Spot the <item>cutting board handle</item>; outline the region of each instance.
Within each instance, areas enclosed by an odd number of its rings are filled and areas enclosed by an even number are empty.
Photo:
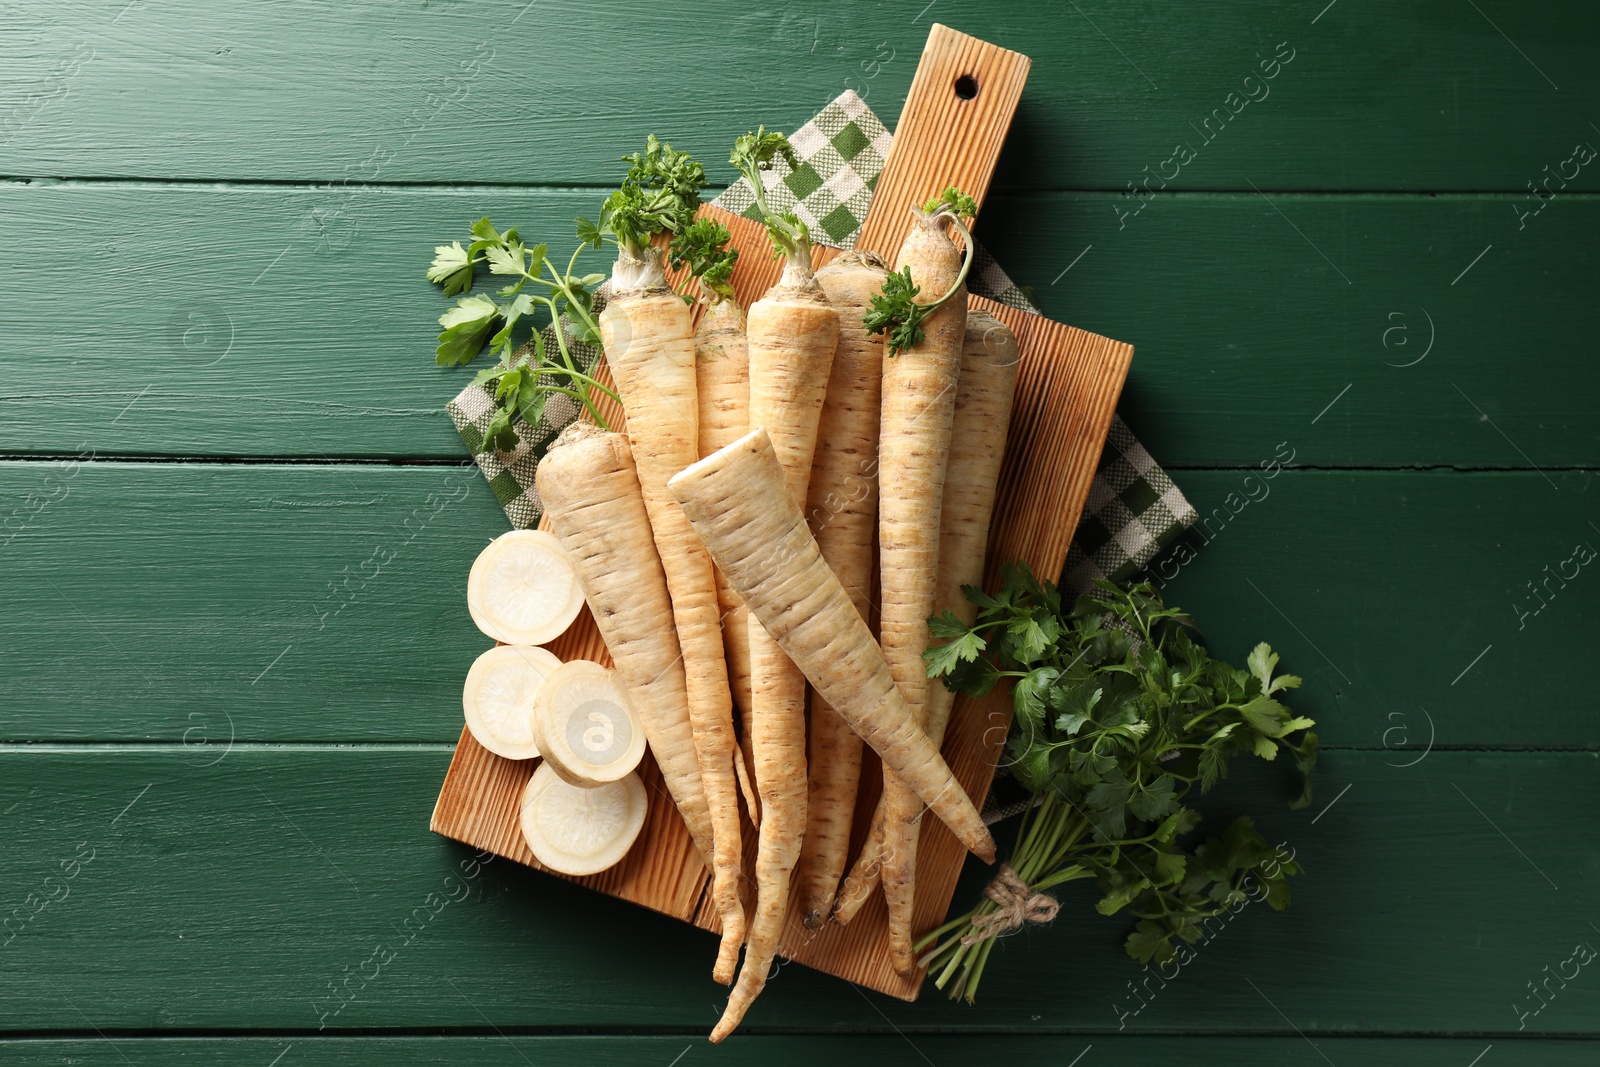
[[[982,205],[1032,64],[1028,56],[988,43],[936,22],[931,30],[894,134],[891,150],[873,195],[856,248],[876,251],[892,263],[910,226],[908,207],[925,201],[954,184]]]

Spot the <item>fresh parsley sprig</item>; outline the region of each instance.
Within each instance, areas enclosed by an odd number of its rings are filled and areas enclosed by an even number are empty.
[[[602,207],[598,223],[582,218],[576,219],[579,239],[597,250],[608,239],[633,259],[641,259],[654,234],[682,234],[693,222],[701,203],[699,194],[707,182],[703,167],[686,152],[679,152],[652,135],[648,135],[645,150],[621,158],[631,165],[620,187],[609,195]]]
[[[923,212],[930,215],[945,211],[955,216],[971,220],[976,215],[977,207],[975,199],[963,193],[956,186],[947,186],[941,193],[925,202],[922,208]]]
[[[924,336],[922,324],[926,318],[953,297],[966,280],[972,263],[974,249],[972,237],[963,219],[971,219],[977,211],[974,199],[952,186],[923,204],[922,213],[935,220],[945,218],[964,240],[964,258],[957,279],[944,295],[931,302],[919,303],[920,287],[913,281],[909,265],[901,271],[888,273],[880,292],[871,296],[871,310],[863,316],[863,325],[869,334],[885,333],[888,354],[894,356],[920,343]]]
[[[739,136],[730,155],[730,161],[750,185],[757,210],[763,221],[774,250],[774,258],[785,257],[788,261],[809,269],[811,265],[811,243],[808,229],[794,212],[776,212],[768,203],[763,173],[771,170],[775,161],[781,159],[792,169],[799,165],[790,142],[782,132],[768,131],[761,125],[756,131]]]
[[[591,401],[591,389],[615,398],[615,394],[590,376],[570,351],[570,342],[599,343],[599,330],[594,315],[594,290],[604,279],[604,274],[576,274],[580,244],[563,272],[548,258],[546,244],[525,245],[515,227],[500,233],[486,216],[472,226],[470,242],[437,246],[426,278],[440,285],[447,296],[457,296],[457,304],[442,315],[435,360],[441,366],[465,365],[474,361],[487,346],[499,359],[496,364],[479,373],[472,384],[494,384],[496,410],[482,440],[481,450],[510,449],[517,443],[516,423],[538,423],[550,395],[568,395],[584,407],[601,427],[606,423]],[[529,345],[517,348],[513,335],[518,322],[544,312],[555,326],[556,352],[548,352],[536,328]],[[492,294],[470,294],[478,265],[487,265],[490,274],[511,279]]]
[[[732,299],[735,295],[731,282],[731,274],[738,257],[738,251],[729,247],[732,235],[725,226],[709,218],[703,218],[693,222],[674,238],[669,246],[669,261],[674,268],[687,268],[690,275],[698,280],[712,300]]]
[[[979,697],[1004,680],[1012,681],[1016,720],[1006,751],[1008,772],[1035,798],[1008,862],[1025,884],[1040,892],[1075,880],[1096,879],[1102,894],[1096,909],[1106,916],[1126,911],[1138,919],[1125,947],[1137,960],[1167,962],[1179,952],[1174,939],[1193,943],[1201,937],[1204,920],[1240,903],[1254,883],[1270,907],[1280,910],[1290,902],[1286,877],[1301,870],[1292,858],[1280,857],[1244,816],[1191,850],[1181,839],[1197,828],[1201,816],[1186,804],[1191,791],[1205,792],[1227,773],[1231,758],[1247,752],[1268,761],[1287,751],[1307,777],[1317,757],[1313,720],[1296,715],[1276,698],[1301,683],[1299,677],[1275,673],[1279,657],[1264,643],[1255,646],[1243,671],[1214,659],[1190,633],[1194,623],[1146,583],[1125,588],[1100,581],[1094,593],[1066,606],[1053,583],[1038,581],[1024,564],[1004,567],[999,590],[993,597],[969,586],[964,591],[980,611],[970,627],[949,611],[929,622],[938,644],[924,654],[930,677],[945,676],[951,689]],[[996,910],[988,900],[927,935],[920,943],[939,987],[972,1000],[994,940],[971,938],[975,920]],[[1309,777],[1293,808],[1311,800]]]

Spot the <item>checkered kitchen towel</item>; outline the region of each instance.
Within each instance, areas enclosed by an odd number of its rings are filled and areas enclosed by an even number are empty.
[[[893,136],[859,96],[848,90],[790,136],[799,165],[792,170],[780,160],[766,175],[768,205],[780,211],[794,211],[819,242],[848,249],[856,242]],[[1139,570],[1197,519],[1194,508],[1116,416],[1066,564],[1066,585],[1081,590],[1097,577],[1125,579]],[[550,403],[536,431],[523,430],[516,450],[475,455],[477,462],[515,528],[535,527],[542,512],[534,484],[534,471],[549,442],[577,413],[575,405]],[[1040,312],[980,246],[968,286],[973,292],[1032,313]],[[485,387],[468,387],[447,408],[463,440],[475,453],[493,411],[492,393]],[[742,178],[714,201],[727,211],[756,218],[752,189]],[[599,357],[599,352],[572,341],[574,352],[587,367]]]

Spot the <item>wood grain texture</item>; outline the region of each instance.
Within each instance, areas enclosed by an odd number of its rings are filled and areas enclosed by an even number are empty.
[[[69,1063],[93,1067],[203,1063],[220,1067],[260,1067],[290,1049],[295,1063],[318,1067],[460,1067],[525,1067],[530,1063],[581,1063],[598,1067],[670,1063],[690,1036],[561,1036],[514,1034],[490,1036],[262,1037],[69,1038],[0,1040],[0,1054],[8,1064],[29,1067]],[[1091,1047],[1125,1062],[1148,1055],[1152,1062],[1185,1061],[1255,1067],[1280,1067],[1312,1052],[1300,1037],[1192,1037],[1138,1038],[1098,1035],[1092,1039],[985,1035],[918,1035],[914,1047],[936,1063],[965,1062],[981,1057],[1017,1061],[1062,1062]],[[837,1037],[750,1035],[718,1054],[719,1063],[757,1067],[810,1067],[821,1057],[837,1067],[879,1067],[909,1052],[905,1039],[894,1035],[856,1035]],[[1361,1038],[1321,1035],[1316,1044],[1336,1063],[1360,1063],[1369,1067],[1462,1067],[1490,1043],[1469,1038]],[[1589,1067],[1594,1045],[1580,1040],[1535,1040],[1498,1037],[1493,1044],[1500,1054],[1525,1067]]]
[[[1588,236],[1600,228],[1600,198],[1559,196],[1520,232],[1511,196],[1415,197],[1165,197],[1118,229],[1122,197],[1084,194],[1017,197],[992,191],[983,209],[980,237],[1051,318],[1134,344],[1139,353],[1122,402],[1125,417],[1163,465],[1254,466],[1286,438],[1318,466],[1600,467],[1600,373],[1588,339],[1600,333],[1600,304],[1571,294],[1600,290],[1600,258]],[[356,201],[353,234],[320,248],[310,215],[316,190],[294,188],[0,183],[0,246],[28,249],[46,232],[92,231],[104,253],[92,300],[84,301],[78,262],[60,257],[11,257],[0,264],[0,314],[9,326],[0,343],[0,454],[75,455],[82,446],[106,455],[465,458],[443,407],[473,371],[433,365],[437,316],[451,304],[421,276],[435,244],[458,237],[484,213],[569,255],[572,217],[597,212],[603,191],[372,189]],[[1347,286],[1295,226],[1355,283]],[[608,270],[605,256],[592,253],[580,269]],[[1495,246],[1453,287],[1451,283],[1489,243]],[[1311,422],[1348,385],[1354,388],[1318,421]],[[87,359],[86,351],[115,353],[103,366]],[[64,374],[96,371],[67,389]],[[1504,372],[1509,352],[1523,373]],[[767,265],[764,251],[743,266]]]
[[[911,224],[910,206],[921,204],[953,185],[982,205],[1027,80],[1031,59],[935,22],[925,44],[894,133],[894,145],[878,181],[856,246],[882,254],[893,264]]]
[[[222,1028],[368,1036],[373,1027],[432,1028],[667,1031],[698,1051],[723,991],[708,976],[713,942],[687,925],[500,859],[474,868],[472,851],[422,830],[428,799],[450,757],[446,746],[238,747],[208,768],[180,745],[119,748],[9,746],[0,752],[0,811],[7,812],[8,847],[0,853],[7,916],[86,842],[96,855],[69,884],[69,896],[40,910],[0,952],[0,1008],[9,1029],[93,1035],[85,1018],[104,1032]],[[1471,1033],[1493,1042],[1518,1033],[1511,1003],[1582,940],[1600,944],[1576,901],[1600,873],[1594,850],[1583,846],[1600,793],[1596,753],[1436,751],[1411,768],[1389,751],[1325,751],[1312,808],[1292,813],[1293,773],[1275,766],[1236,773],[1206,799],[1209,833],[1240,811],[1253,813],[1269,842],[1287,841],[1305,866],[1287,913],[1248,908],[1201,947],[1198,958],[1126,1023],[1123,1035],[1248,1034],[1295,1035]],[[1010,937],[994,956],[976,1007],[953,1005],[931,992],[909,1005],[797,966],[782,967],[763,996],[756,1033],[925,1035],[962,1029],[989,1039],[1001,1034],[1080,1035],[1060,1063],[1117,1029],[1143,974],[1120,945],[1132,923],[1093,915],[1093,887],[1076,886],[1056,923]],[[1600,983],[1572,980],[1521,1034],[1593,1034]],[[974,900],[989,869],[971,864],[959,899]],[[1299,1062],[1322,1062],[1302,1043]],[[1285,1010],[1279,1017],[1250,982]]]
[[[474,470],[348,465],[79,464],[0,462],[0,583],[9,609],[0,613],[1,740],[190,742],[197,763],[228,741],[455,741],[461,729],[461,685],[474,658],[490,645],[465,612],[465,577],[478,550],[508,525],[486,484]],[[1568,558],[1579,540],[1600,546],[1587,503],[1595,492],[1592,472],[1533,472],[1306,471],[1295,465],[1268,482],[1250,471],[1179,471],[1180,484],[1208,522],[1156,566],[1173,600],[1200,618],[1218,654],[1238,663],[1258,640],[1269,640],[1307,684],[1294,695],[1331,745],[1378,746],[1396,711],[1427,733],[1418,706],[1432,709],[1441,745],[1593,748],[1593,720],[1564,670],[1526,670],[1534,653],[1556,664],[1586,662],[1599,621],[1586,569],[1521,629],[1514,605],[1536,604],[1526,586]],[[1495,648],[1454,688],[1450,681],[1490,642]],[[565,655],[603,656],[598,643]]]
[[[1190,141],[1201,153],[1174,184],[1182,189],[1320,189],[1502,190],[1518,192],[1592,133],[1578,101],[1593,98],[1597,79],[1589,48],[1598,24],[1592,3],[1561,0],[1524,12],[1505,5],[1424,0],[1399,10],[1351,5],[1291,12],[1271,0],[1231,0],[1196,19],[1180,8],[1086,0],[1073,5],[998,5],[982,0],[906,0],[871,6],[810,0],[774,7],[710,0],[692,8],[630,1],[609,10],[602,35],[589,8],[514,0],[429,6],[364,0],[314,10],[263,5],[225,8],[199,0],[125,9],[126,0],[95,0],[68,6],[14,9],[0,25],[0,87],[14,121],[0,150],[0,172],[11,175],[267,180],[326,184],[318,195],[336,207],[341,187],[376,182],[605,184],[650,130],[712,162],[714,177],[726,178],[725,147],[754,124],[793,129],[845,87],[855,87],[893,127],[932,18],[1034,58],[1034,73],[997,180],[1004,187],[1122,190]],[[1195,132],[1211,114],[1264,89],[1251,78],[1285,41],[1297,57],[1208,144]],[[614,61],[642,54],[681,58],[665,91],[659,64]],[[94,51],[66,78],[60,64]]]

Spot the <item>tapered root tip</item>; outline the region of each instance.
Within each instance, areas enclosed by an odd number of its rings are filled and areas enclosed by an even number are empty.
[[[749,1008],[765,987],[767,969],[772,965],[773,957],[769,952],[765,957],[752,960],[751,954],[747,951],[738,983],[731,992],[722,1016],[710,1036],[711,1043],[719,1043],[740,1025]]]
[[[731,1004],[709,1036],[710,1043],[719,1044],[737,1028],[743,1017],[743,1008],[735,1012]]]
[[[972,853],[989,865],[996,861],[996,847],[991,834],[985,828],[982,837],[969,843],[969,848]]]
[[[713,969],[713,978],[717,983],[727,986],[733,982],[736,972],[739,952],[742,940],[742,936],[725,934],[719,948],[719,954]]]
[[[852,892],[851,887],[847,885],[844,891],[836,897],[831,920],[836,924],[842,926],[848,925],[856,916],[863,905],[868,894],[864,894],[858,891]]]

